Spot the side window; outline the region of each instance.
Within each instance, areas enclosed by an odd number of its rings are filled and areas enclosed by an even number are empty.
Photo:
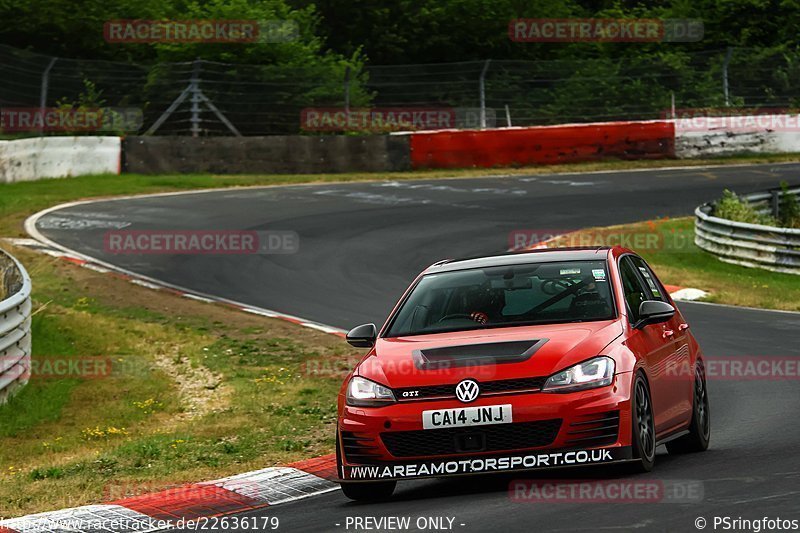
[[[625,297],[631,316],[632,321],[636,322],[639,318],[639,307],[642,301],[648,299],[647,293],[643,287],[629,256],[625,256],[619,260],[619,266],[623,289]]]
[[[640,257],[630,256],[629,257],[633,264],[637,269],[641,277],[646,282],[647,298],[645,299],[653,300],[666,301],[661,286],[648,266]]]

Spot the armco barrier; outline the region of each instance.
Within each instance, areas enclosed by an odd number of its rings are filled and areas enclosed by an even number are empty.
[[[774,271],[795,274],[800,274],[800,229],[783,228],[738,222],[712,216],[713,208],[712,204],[705,204],[695,209],[695,243],[702,249],[717,256],[723,261],[750,267],[756,267]],[[742,198],[762,212],[769,211],[771,203],[777,197],[772,191],[747,195]],[[789,190],[794,195],[800,194],[800,186]]]
[[[481,130],[422,132],[410,134],[411,161],[414,169],[521,166],[536,164],[553,164],[596,160],[609,158],[630,159],[657,159],[674,157],[674,124],[669,121],[642,121],[638,122],[618,122]]]
[[[18,261],[0,249],[0,295],[0,403],[4,403],[15,390],[26,384],[30,376],[31,360],[31,280],[24,268]]]
[[[327,136],[297,136],[191,138],[187,137],[126,137],[123,143],[123,167],[125,172],[144,173],[213,173],[224,174],[247,173],[297,173],[362,172],[401,171],[410,169],[408,139],[402,136],[376,135],[352,136],[335,135]]]
[[[102,137],[80,136],[82,137],[43,137],[6,141],[0,141],[0,183],[8,183],[46,178],[56,178],[105,173],[119,174],[120,170],[121,142],[119,137],[106,136]]]

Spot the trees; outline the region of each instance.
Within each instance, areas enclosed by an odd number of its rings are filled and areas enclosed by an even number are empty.
[[[673,95],[678,108],[737,106],[758,107],[800,107],[800,53],[796,36],[800,29],[800,0],[681,0],[628,2],[621,0],[217,0],[84,0],[77,5],[61,0],[0,0],[0,42],[64,58],[102,59],[156,65],[147,69],[146,103],[151,110],[163,109],[182,91],[194,71],[192,63],[199,58],[202,77],[210,82],[202,89],[211,97],[215,91],[244,119],[293,122],[300,108],[310,106],[343,106],[345,74],[349,69],[351,105],[475,107],[478,103],[478,80],[486,59],[493,59],[485,81],[486,104],[502,113],[508,104],[515,125],[634,118],[657,118],[669,109]],[[527,43],[512,41],[508,35],[509,20],[516,18],[610,18],[701,19],[706,29],[702,41],[688,43],[598,42]],[[140,19],[152,20],[229,19],[265,21],[288,20],[297,27],[297,38],[280,42],[230,43],[106,43],[102,26],[111,19]],[[112,88],[99,78],[105,70],[124,71],[128,65],[96,66],[84,62],[75,67],[76,91],[87,78],[112,95],[137,93],[118,79]],[[19,73],[30,86],[38,85],[48,57],[23,62]],[[256,106],[287,107],[259,118],[251,114]],[[60,59],[52,74],[63,81],[69,61]],[[723,67],[728,65],[728,99],[723,92]],[[410,64],[416,67],[364,68],[369,66]],[[130,85],[142,83],[123,72]],[[726,62],[726,48],[736,48]],[[0,85],[0,102],[6,93]]]

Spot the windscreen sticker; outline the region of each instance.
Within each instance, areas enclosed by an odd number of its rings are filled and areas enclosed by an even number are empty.
[[[570,268],[568,269],[560,269],[560,275],[580,275],[581,273],[581,269],[579,268]]]
[[[592,272],[593,276],[596,281],[605,281],[606,275],[605,271],[602,269],[593,269]]]

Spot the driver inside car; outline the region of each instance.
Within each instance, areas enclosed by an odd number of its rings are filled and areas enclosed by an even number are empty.
[[[486,324],[501,318],[501,313],[505,305],[505,293],[501,290],[494,290],[490,288],[481,288],[476,290],[475,299],[470,302],[469,306],[465,306],[466,309],[473,309],[469,314],[470,319],[480,324]]]

